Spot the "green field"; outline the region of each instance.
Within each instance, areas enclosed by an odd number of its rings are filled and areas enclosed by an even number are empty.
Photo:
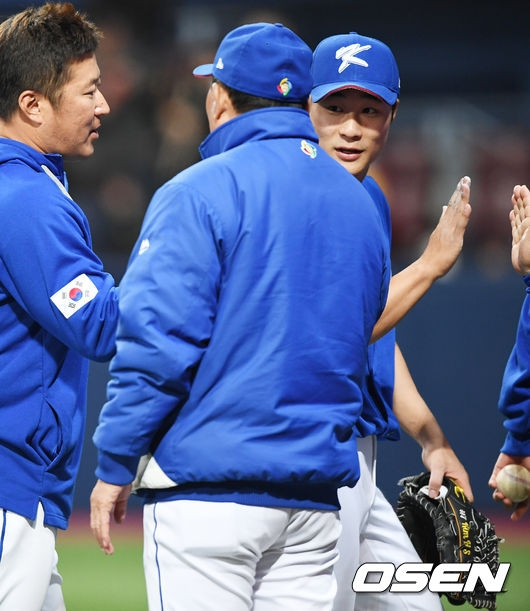
[[[94,538],[73,532],[60,533],[57,545],[59,557],[59,570],[63,578],[63,590],[67,611],[147,611],[147,606],[142,561],[142,546],[141,535],[112,536],[115,552],[112,556],[106,556],[99,548]]]
[[[523,545],[516,543],[509,544],[505,542],[501,546],[500,562],[511,562],[511,567],[505,585],[506,592],[498,595],[497,600],[497,609],[500,611],[530,611],[530,544]],[[454,606],[447,602],[446,598],[442,597],[445,610],[473,610],[471,605]]]
[[[64,580],[63,590],[68,611],[146,611],[147,607],[142,562],[142,543],[141,524],[136,520],[126,527],[113,525],[111,533],[115,549],[114,556],[105,556],[99,549],[88,528],[88,517],[80,524],[59,535],[57,547],[59,555],[59,568]],[[498,611],[530,611],[530,545],[528,520],[525,520],[522,528],[506,537],[506,542],[501,545],[501,562],[511,562],[511,568],[505,585],[507,592],[498,596]],[[451,606],[443,596],[444,610],[458,609],[463,611],[474,609],[469,605]]]

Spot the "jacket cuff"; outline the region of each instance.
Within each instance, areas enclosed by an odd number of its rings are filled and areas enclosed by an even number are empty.
[[[517,437],[512,433],[508,432],[506,436],[505,441],[501,449],[501,452],[511,456],[530,456],[530,439]]]
[[[116,455],[99,450],[98,453],[98,464],[95,473],[98,479],[110,484],[123,486],[129,484],[134,480],[139,461],[139,457],[127,457]]]

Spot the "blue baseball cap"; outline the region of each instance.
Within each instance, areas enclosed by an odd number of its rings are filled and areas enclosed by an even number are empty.
[[[347,34],[331,36],[321,41],[314,51],[312,67],[313,88],[311,92],[312,100],[317,102],[330,94],[343,89],[358,89],[370,93],[393,106],[399,96],[400,88],[399,72],[395,58],[389,47],[377,39],[363,36],[355,32]]]
[[[291,30],[279,23],[255,23],[238,27],[227,34],[221,42],[215,56],[213,63],[199,66],[193,70],[193,75],[199,77],[212,76],[233,89],[255,96],[275,100],[298,102],[304,102],[309,96],[312,84],[311,73],[312,52],[309,46]]]

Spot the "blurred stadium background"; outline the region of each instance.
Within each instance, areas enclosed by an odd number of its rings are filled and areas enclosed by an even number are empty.
[[[489,512],[496,510],[486,483],[504,436],[496,405],[504,364],[511,348],[525,287],[511,268],[509,215],[512,185],[530,181],[530,7],[513,0],[498,2],[453,1],[366,2],[330,0],[235,1],[189,0],[79,0],[73,4],[88,13],[106,34],[98,56],[103,76],[102,89],[113,109],[103,126],[94,157],[67,166],[71,193],[90,218],[95,249],[119,282],[151,194],[162,182],[199,159],[197,147],[208,131],[203,109],[205,83],[190,76],[193,66],[211,60],[220,38],[233,27],[251,21],[280,21],[293,29],[313,48],[323,37],[352,30],[384,40],[393,50],[401,70],[401,105],[384,154],[374,171],[384,185],[393,211],[395,272],[416,258],[461,175],[471,175],[473,212],[462,256],[452,273],[438,283],[398,327],[398,339],[420,391],[438,417],[456,451],[470,473],[478,505]],[[85,511],[94,479],[95,453],[90,439],[105,395],[107,365],[94,365],[91,370],[88,420],[83,462],[76,493],[75,508]],[[422,469],[418,446],[405,436],[399,444],[389,442],[379,445],[379,482],[391,501],[397,496],[397,479]],[[32,1],[0,0],[0,19],[25,7]]]

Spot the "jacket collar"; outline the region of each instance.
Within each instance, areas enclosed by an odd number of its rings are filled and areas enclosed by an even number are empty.
[[[250,141],[284,138],[302,138],[318,142],[318,137],[311,123],[308,112],[301,109],[288,107],[270,107],[244,113],[224,123],[208,135],[198,148],[203,159],[216,155]]]

